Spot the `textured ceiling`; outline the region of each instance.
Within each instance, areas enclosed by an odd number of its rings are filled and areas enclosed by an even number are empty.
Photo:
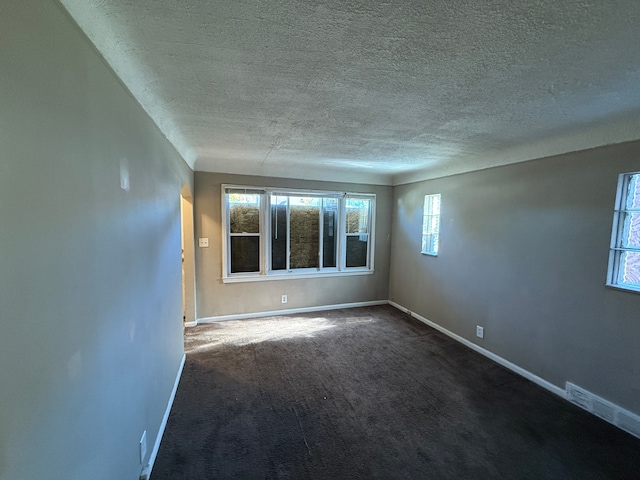
[[[605,1],[509,0],[313,0],[60,0],[135,97],[186,160],[195,170],[387,184],[403,183],[640,138],[640,3],[636,0]]]

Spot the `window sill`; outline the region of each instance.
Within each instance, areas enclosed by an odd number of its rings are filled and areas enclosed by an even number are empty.
[[[260,282],[262,281],[294,280],[303,279],[334,277],[370,275],[374,273],[374,270],[353,270],[351,271],[329,272],[320,273],[316,272],[312,273],[292,273],[288,274],[250,275],[246,275],[223,277],[222,280],[223,284],[230,283]]]
[[[438,255],[437,253],[425,252],[419,252],[423,255],[435,257],[439,256]]]
[[[618,284],[612,284],[607,283],[605,286],[612,289],[622,291],[638,294],[640,294],[640,287],[627,286],[623,286]]]

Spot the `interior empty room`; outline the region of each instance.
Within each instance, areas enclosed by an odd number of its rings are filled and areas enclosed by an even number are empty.
[[[440,1],[250,1],[4,0],[0,6],[0,302],[0,480],[61,479],[276,478],[637,478],[640,446],[640,60],[640,4],[629,0],[614,2],[524,0]]]

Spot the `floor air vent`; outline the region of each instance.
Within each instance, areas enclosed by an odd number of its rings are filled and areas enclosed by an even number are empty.
[[[567,398],[568,400],[589,411],[591,411],[592,407],[591,401],[592,395],[587,391],[582,389],[571,383],[567,382],[566,386]]]
[[[616,408],[607,402],[603,402],[598,399],[594,398],[592,401],[592,410],[594,414],[607,421],[614,424],[616,423]]]
[[[639,438],[640,438],[640,416],[626,410],[574,384],[566,382],[566,398],[570,401],[593,414]]]

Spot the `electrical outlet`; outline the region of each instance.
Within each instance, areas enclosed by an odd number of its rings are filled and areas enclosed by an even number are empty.
[[[209,247],[209,239],[207,238],[199,238],[198,241],[198,245],[200,248],[204,248]]]
[[[480,338],[484,338],[484,327],[481,326],[477,326],[476,329],[476,336]]]
[[[286,304],[288,301],[288,297],[286,294],[281,296],[281,302],[282,304]]]

